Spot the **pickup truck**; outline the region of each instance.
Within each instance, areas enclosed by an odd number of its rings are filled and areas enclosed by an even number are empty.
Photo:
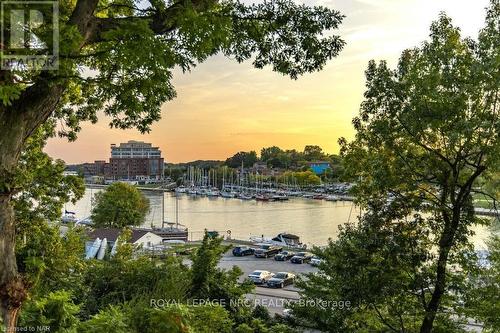
[[[255,249],[254,254],[255,257],[260,258],[267,258],[279,253],[282,251],[282,248],[278,246],[270,245],[266,244],[262,244],[259,248]]]

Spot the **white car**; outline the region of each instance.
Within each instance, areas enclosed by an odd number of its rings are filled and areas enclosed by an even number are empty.
[[[314,266],[319,266],[321,264],[322,260],[322,259],[319,258],[315,256],[315,257],[312,258],[310,262],[311,265]]]
[[[254,282],[256,284],[264,284],[274,276],[274,274],[268,271],[261,270],[257,270],[248,275],[248,278]]]

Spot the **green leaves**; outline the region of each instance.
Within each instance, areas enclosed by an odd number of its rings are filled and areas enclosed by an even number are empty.
[[[74,304],[70,293],[65,291],[59,291],[53,292],[36,300],[29,301],[23,310],[20,320],[19,327],[50,327],[50,332],[61,333],[65,333],[76,332],[76,328],[79,321],[77,315],[80,309],[79,306]]]
[[[356,305],[352,314],[336,314],[342,323],[358,325],[359,318],[370,317],[366,331],[394,330],[455,332],[460,329],[444,309],[458,309],[471,290],[465,278],[477,266],[472,258],[471,227],[481,222],[474,215],[472,193],[488,191],[493,199],[496,193],[479,181],[484,173],[490,181],[498,173],[500,124],[498,95],[499,91],[499,67],[493,59],[498,59],[500,34],[499,25],[500,13],[498,0],[493,0],[489,9],[486,26],[476,41],[461,38],[459,29],[453,26],[450,19],[443,13],[431,26],[430,38],[418,47],[404,51],[396,69],[389,68],[386,62],[370,62],[366,71],[366,90],[359,114],[353,121],[357,137],[351,142],[340,140],[345,166],[349,176],[358,180],[354,190],[358,203],[365,209],[358,225],[345,227],[338,240],[319,253],[327,262],[321,268],[323,275],[303,284],[307,298],[315,295],[315,288],[326,285],[331,292],[330,298],[348,298]],[[310,311],[326,327],[332,324],[320,313]],[[304,319],[309,313],[304,309],[297,309]]]
[[[216,1],[208,0],[165,3],[161,0],[144,4],[129,0],[101,0],[95,9],[89,8],[93,16],[86,26],[79,26],[78,22],[87,20],[87,17],[72,16],[76,2],[60,2],[60,65],[58,70],[50,73],[32,72],[16,72],[18,81],[23,83],[0,88],[0,101],[6,106],[19,98],[25,83],[38,86],[61,85],[63,92],[57,107],[52,113],[53,118],[63,120],[66,126],[60,133],[74,140],[80,128],[80,121],[96,121],[98,112],[102,111],[111,118],[110,125],[117,128],[136,128],[142,132],[148,132],[152,123],[160,119],[160,106],[176,97],[176,93],[172,83],[172,71],[177,67],[186,72],[212,55],[221,53],[240,62],[253,58],[253,65],[258,68],[269,66],[275,71],[294,79],[303,74],[320,70],[329,60],[338,55],[345,42],[331,31],[342,23],[343,16],[338,12],[321,6],[311,7],[296,4],[290,0],[275,0],[257,4],[247,5],[237,1]]]
[[[117,182],[107,187],[104,191],[96,193],[94,197],[95,205],[92,211],[92,220],[95,226],[100,227],[122,228],[128,226],[135,226],[143,224],[145,217],[149,210],[149,201],[136,187],[122,182]]]
[[[340,37],[334,35],[324,36],[326,31],[337,28],[343,19],[343,15],[336,11],[321,6],[311,7],[299,5],[287,0],[276,0],[252,5],[247,7],[239,3],[233,4],[229,2],[225,5],[230,8],[229,13],[233,20],[233,27],[229,48],[223,51],[228,55],[234,55],[239,62],[248,59],[255,53],[254,67],[261,68],[270,65],[274,71],[287,75],[294,79],[303,74],[321,69],[325,64],[327,60],[336,57],[345,44]]]
[[[193,256],[192,273],[191,284],[189,292],[190,297],[195,299],[224,300],[229,308],[231,300],[238,300],[246,293],[253,289],[253,284],[249,283],[240,284],[237,279],[243,274],[237,266],[228,271],[217,268],[217,264],[222,256],[228,250],[228,246],[221,246],[222,238],[217,237],[213,238],[206,233],[200,247]]]
[[[22,91],[23,87],[18,85],[6,85],[2,84],[0,87],[0,99],[1,103],[5,106],[7,106],[11,105],[12,101],[18,99]]]

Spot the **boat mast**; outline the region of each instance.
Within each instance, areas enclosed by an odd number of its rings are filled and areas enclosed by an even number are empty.
[[[165,220],[164,217],[164,194],[162,191],[162,230],[164,227]]]
[[[175,193],[176,201],[176,225],[177,229],[179,228],[178,213],[178,197],[177,193]]]

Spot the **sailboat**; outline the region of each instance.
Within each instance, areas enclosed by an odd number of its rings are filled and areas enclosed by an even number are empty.
[[[161,237],[163,241],[184,241],[184,242],[188,241],[188,229],[184,226],[179,223],[179,213],[178,215],[179,198],[177,194],[175,194],[176,204],[175,212],[176,214],[176,223],[166,222],[164,216],[164,195],[162,192],[162,224],[161,228],[153,227],[152,232]]]

